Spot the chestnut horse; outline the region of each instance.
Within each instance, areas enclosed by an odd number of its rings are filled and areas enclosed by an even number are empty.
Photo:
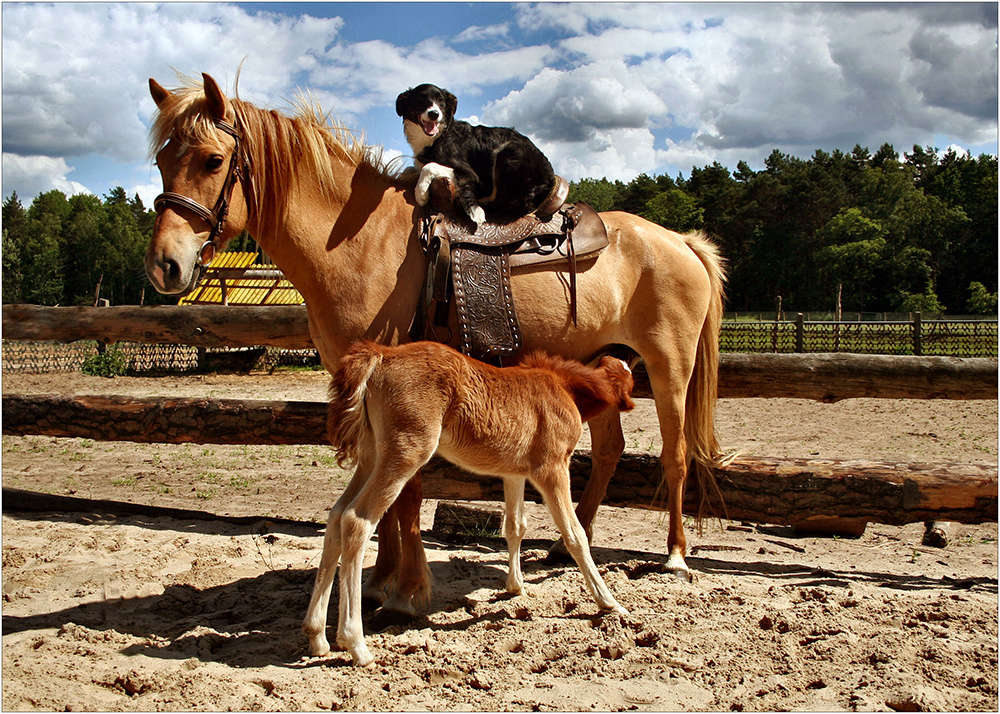
[[[156,201],[157,219],[145,259],[147,277],[160,293],[182,296],[194,288],[212,255],[245,228],[306,299],[311,337],[326,368],[334,374],[348,345],[362,338],[389,345],[406,342],[420,296],[426,266],[416,227],[422,210],[414,203],[414,177],[389,171],[377,150],[364,145],[304,101],[292,117],[226,96],[211,77],[203,74],[203,83],[187,80],[172,92],[150,79],[150,91],[158,109],[151,131],[151,145],[165,190]],[[680,235],[626,212],[601,213],[611,244],[597,257],[578,261],[578,324],[574,325],[568,299],[567,266],[514,268],[512,284],[525,352],[540,350],[592,364],[612,347],[626,346],[643,360],[653,393],[662,439],[662,475],[669,511],[668,570],[689,579],[681,506],[690,462],[698,478],[710,478],[721,456],[714,429],[719,333],[723,307],[724,266],[715,245],[699,234]],[[413,615],[411,598],[422,579],[407,564],[423,561],[418,518],[421,493],[419,475],[410,483],[379,527],[379,557],[366,585],[366,593],[384,601],[383,587],[399,572],[387,608]],[[575,511],[587,534],[625,444],[618,411],[609,410],[589,422],[592,436],[592,474]],[[451,335],[459,334],[453,308]]]
[[[437,342],[416,342],[390,347],[363,340],[348,350],[331,382],[328,431],[342,467],[347,461],[357,465],[354,476],[330,512],[321,561],[303,627],[313,656],[324,656],[331,650],[326,635],[327,612],[335,573],[341,564],[338,641],[360,667],[374,662],[364,641],[361,619],[361,568],[365,548],[377,521],[397,498],[405,484],[437,453],[470,472],[503,477],[506,506],[504,527],[509,557],[507,592],[519,595],[523,589],[519,550],[528,522],[523,508],[526,479],[540,492],[600,611],[625,613],[600,576],[591,555],[587,537],[573,510],[570,489],[570,457],[581,435],[583,423],[614,407],[614,411],[632,409],[632,374],[626,363],[607,355],[596,368],[539,352],[528,355],[519,365],[502,369],[473,359]]]

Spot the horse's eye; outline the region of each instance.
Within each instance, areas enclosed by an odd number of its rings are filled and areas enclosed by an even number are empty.
[[[209,171],[216,171],[221,168],[224,160],[222,156],[211,156],[206,162],[206,169]]]

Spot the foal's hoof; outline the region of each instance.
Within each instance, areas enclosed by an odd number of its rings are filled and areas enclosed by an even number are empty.
[[[382,608],[376,612],[368,622],[366,629],[372,633],[377,633],[394,626],[406,626],[413,622],[416,618],[416,614],[386,608]]]

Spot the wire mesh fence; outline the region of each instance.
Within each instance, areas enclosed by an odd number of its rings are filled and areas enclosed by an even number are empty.
[[[977,357],[997,357],[998,332],[996,320],[922,320],[918,314],[912,320],[865,322],[806,320],[802,315],[793,320],[727,320],[722,323],[720,346],[723,352],[775,353],[840,352],[867,354]]]
[[[121,351],[127,372],[132,374],[197,371],[202,370],[235,371],[249,371],[253,369],[270,369],[283,366],[318,366],[320,361],[316,350],[289,350],[267,347],[247,349],[202,348],[186,345],[154,344],[120,342],[102,349]],[[71,343],[2,340],[2,368],[4,372],[31,373],[65,372],[80,371],[88,359],[99,353],[102,348],[94,340]]]
[[[761,353],[841,352],[863,354],[987,357],[998,357],[998,332],[996,320],[922,320],[918,315],[910,320],[859,322],[796,319],[792,320],[764,320],[730,319],[723,321],[719,346],[723,352]],[[290,350],[268,347],[235,349],[121,342],[104,348],[92,340],[69,343],[4,340],[2,344],[2,367],[5,372],[42,373],[60,371],[79,371],[86,360],[102,349],[122,351],[129,373],[181,372],[202,370],[233,371],[268,370],[285,366],[320,366],[317,350]]]

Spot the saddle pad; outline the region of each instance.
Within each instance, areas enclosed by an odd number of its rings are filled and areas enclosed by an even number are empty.
[[[452,263],[453,288],[461,338],[460,350],[479,360],[516,354],[521,348],[521,337],[510,287],[509,255],[495,248],[453,246],[451,251]]]

